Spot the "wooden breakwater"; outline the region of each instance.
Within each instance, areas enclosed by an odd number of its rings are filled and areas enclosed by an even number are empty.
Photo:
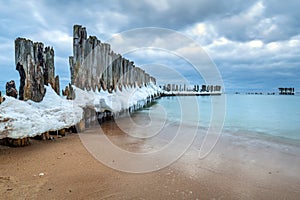
[[[222,90],[221,86],[217,85],[202,85],[201,87],[198,85],[191,86],[183,85],[171,84],[167,84],[162,87],[163,89],[161,96],[205,96],[220,95],[222,94]]]
[[[116,53],[112,50],[110,44],[103,43],[94,36],[87,36],[86,28],[76,24],[73,28],[73,55],[69,57],[71,76],[71,84],[79,88],[93,91],[102,89],[110,92],[114,90],[118,87],[125,86],[140,87],[151,82],[156,84],[156,79],[140,68],[135,66],[133,61],[130,61]]]
[[[133,61],[129,61],[118,54],[112,51],[109,44],[103,43],[94,36],[87,37],[87,33],[85,28],[76,24],[73,28],[73,55],[69,57],[71,82],[62,92],[69,100],[74,100],[76,97],[73,86],[83,90],[92,91],[106,91],[110,93],[121,91],[125,88],[142,88],[156,83],[156,79],[140,68],[135,66]],[[54,57],[54,49],[49,47],[44,48],[44,44],[40,42],[36,42],[23,38],[17,38],[15,41],[15,57],[16,69],[19,73],[20,77],[20,86],[18,95],[20,100],[32,100],[36,102],[41,102],[45,95],[45,85],[51,85],[58,95],[60,94],[59,77],[55,76]],[[81,132],[88,127],[100,124],[107,120],[112,120],[114,117],[137,110],[159,96],[158,93],[148,96],[143,104],[134,105],[116,112],[112,112],[112,110],[103,110],[97,113],[93,106],[88,106],[83,108],[83,118],[76,124],[62,129],[47,131],[44,133],[36,135],[35,138],[46,140],[52,138],[51,135],[58,135],[63,136],[70,132]],[[27,146],[30,142],[29,137],[11,138],[9,136],[10,126],[0,134],[0,144],[12,146]],[[0,119],[0,123],[8,123],[11,119]],[[9,89],[16,89],[12,87]]]
[[[222,92],[196,92],[190,91],[192,92],[162,92],[161,97],[170,96],[215,96],[222,95]]]
[[[111,93],[117,90],[122,91],[122,88],[127,87],[139,88],[143,86],[147,86],[150,82],[156,84],[156,79],[148,74],[142,69],[136,66],[133,61],[128,60],[112,50],[110,44],[101,42],[96,36],[88,36],[86,28],[80,25],[74,25],[73,30],[73,55],[69,57],[70,70],[71,74],[71,84],[67,86],[63,92],[70,99],[74,98],[74,94],[69,91],[72,91],[71,85],[73,85],[81,89],[89,91],[103,90]],[[96,122],[100,123],[133,111],[141,108],[138,105],[126,108],[116,113],[106,110],[102,112],[97,112],[92,108],[84,108],[84,114],[85,126],[87,127]],[[159,97],[155,95],[147,98],[146,104],[151,102],[151,100]]]

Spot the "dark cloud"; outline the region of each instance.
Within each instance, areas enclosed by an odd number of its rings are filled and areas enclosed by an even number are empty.
[[[185,1],[177,0],[145,0],[141,1],[131,0],[126,1],[118,0],[106,1],[92,0],[70,1],[63,0],[41,1],[30,0],[26,1],[8,1],[0,0],[0,80],[17,79],[18,75],[14,66],[14,40],[18,37],[26,37],[36,41],[42,41],[45,45],[53,46],[55,50],[57,71],[66,83],[69,76],[68,56],[72,54],[72,28],[74,24],[81,24],[87,27],[88,35],[95,35],[102,41],[108,41],[114,34],[136,28],[151,27],[157,27],[173,29],[179,33],[189,37],[194,41],[189,44],[172,33],[159,34],[150,31],[146,32],[140,29],[141,33],[126,37],[125,46],[150,46],[166,48],[183,55],[187,58],[194,60],[199,57],[192,43],[202,45],[219,68],[227,88],[249,88],[253,87],[276,88],[276,85],[284,84],[292,86],[300,85],[299,55],[300,51],[300,14],[298,10],[300,2],[296,0],[279,1],[275,0],[252,0],[248,1],[238,0],[219,1],[215,0],[189,0]],[[142,55],[136,53],[129,56],[138,64],[142,65],[149,70],[150,64],[169,66],[194,82],[199,81],[199,76],[194,70],[187,67],[189,63],[162,53],[153,54],[149,51]],[[167,73],[163,72],[162,81],[168,81]],[[169,81],[173,81],[175,76],[170,74]],[[1,83],[0,88],[4,88]],[[206,64],[198,62],[202,65]]]
[[[216,21],[212,21],[220,35],[232,40],[239,41],[247,41],[255,39],[259,39],[268,42],[286,40],[290,38],[299,34],[300,22],[299,20],[300,14],[298,10],[300,3],[299,1],[272,1],[265,0],[267,1],[256,1],[250,6],[239,12],[238,14],[226,16],[221,19]]]

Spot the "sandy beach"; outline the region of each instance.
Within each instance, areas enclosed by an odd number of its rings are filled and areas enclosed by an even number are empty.
[[[1,146],[0,151],[0,193],[1,199],[122,199],[300,199],[300,179],[299,168],[300,164],[299,151],[300,147],[296,144],[279,143],[274,141],[268,142],[245,137],[241,138],[235,135],[223,134],[217,145],[209,156],[202,160],[197,159],[197,152],[196,143],[177,161],[171,165],[161,170],[149,173],[135,174],[120,172],[107,167],[93,157],[82,144],[78,134],[69,134],[65,137],[57,138],[53,141],[45,141],[31,140],[31,145],[23,148],[12,148]],[[123,142],[123,135],[114,122],[108,122],[101,126],[108,136],[116,141],[120,138]],[[144,145],[142,141],[125,142],[121,145],[136,149]],[[93,134],[97,133],[97,128],[85,130],[85,134]]]
[[[0,43],[0,200],[70,199],[131,200],[141,199],[158,200],[172,199],[211,200],[300,200],[300,21],[300,1],[285,2],[261,0],[247,1],[213,1],[205,0],[173,1],[169,0],[153,1],[45,1],[0,1]]]

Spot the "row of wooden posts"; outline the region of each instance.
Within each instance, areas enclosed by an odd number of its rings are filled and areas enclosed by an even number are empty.
[[[79,88],[96,91],[96,88],[106,90],[110,92],[118,87],[125,86],[140,87],[143,85],[151,82],[155,84],[157,80],[142,69],[134,65],[134,62],[122,57],[121,55],[114,52],[111,48],[110,44],[103,43],[94,36],[87,37],[87,33],[86,28],[79,25],[74,25],[73,30],[73,56],[69,57],[70,68],[71,72],[71,84]]]
[[[89,90],[107,90],[111,92],[119,86],[120,90],[123,86],[140,87],[151,82],[155,84],[157,80],[140,68],[135,66],[133,62],[126,59],[111,50],[110,44],[103,43],[94,36],[87,37],[87,33],[85,28],[77,24],[73,28],[73,56],[69,57],[70,70],[71,74],[71,83],[62,93],[70,99],[74,99],[74,93],[71,84],[79,88]],[[54,59],[54,51],[52,47],[44,47],[44,43],[36,42],[23,38],[17,38],[15,41],[15,56],[16,68],[20,75],[19,100],[32,100],[38,102],[42,101],[45,93],[44,85],[50,84],[58,94],[60,94],[59,79],[55,74]],[[117,113],[113,113],[107,110],[98,114],[93,108],[84,108],[84,118],[76,125],[68,128],[55,131],[50,131],[35,137],[37,139],[47,140],[53,138],[51,135],[57,135],[64,136],[70,132],[80,132],[87,128],[107,121],[124,114],[132,112],[140,108],[138,104],[136,106],[129,108]],[[0,144],[11,146],[25,146],[30,143],[30,139],[27,137],[19,139],[5,138],[0,140]],[[146,103],[149,103],[153,97],[149,97]]]

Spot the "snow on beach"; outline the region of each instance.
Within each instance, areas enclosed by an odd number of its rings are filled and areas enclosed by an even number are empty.
[[[11,97],[5,96],[6,100],[0,105],[0,139],[7,137],[17,139],[17,138],[32,137],[50,131],[54,131],[70,127],[80,122],[83,118],[83,108],[88,107],[94,108],[96,112],[102,112],[106,110],[116,113],[134,106],[140,107],[144,105],[149,97],[159,93],[161,89],[151,83],[140,88],[124,87],[120,90],[109,93],[105,91],[96,92],[83,90],[73,86],[75,93],[75,100],[66,100],[65,97],[58,96],[50,86],[45,86],[46,92],[44,99],[40,102],[26,101],[22,101]]]

